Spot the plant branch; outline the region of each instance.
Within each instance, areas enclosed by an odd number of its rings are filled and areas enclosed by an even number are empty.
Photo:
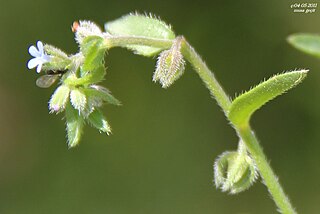
[[[256,164],[260,174],[272,197],[279,209],[281,213],[286,214],[296,214],[296,213],[284,192],[277,178],[269,164],[258,141],[249,125],[239,126],[232,124],[236,131],[248,150]],[[182,37],[181,51],[184,56],[191,64],[224,112],[227,118],[231,104],[231,100],[230,99],[205,63],[190,44]],[[146,37],[124,36],[111,36],[109,35],[105,37],[105,44],[108,49],[119,46],[122,47],[126,47],[129,45],[139,45],[155,47],[163,49],[167,49],[171,47],[173,40],[151,39]]]

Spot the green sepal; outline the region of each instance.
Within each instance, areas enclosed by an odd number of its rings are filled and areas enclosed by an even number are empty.
[[[87,102],[86,94],[84,93],[82,89],[78,88],[74,88],[76,89],[72,89],[70,93],[70,99],[71,103],[74,108],[75,109],[79,111],[79,115],[85,109]]]
[[[320,35],[310,34],[301,33],[297,34],[294,34],[288,37],[288,42],[296,48],[308,54],[318,57],[320,57]]]
[[[87,72],[83,72],[86,73],[81,77],[77,77],[75,73],[73,72],[68,73],[68,75],[64,78],[63,82],[68,85],[73,86],[80,86],[93,84],[99,82],[103,80],[106,74],[105,66],[101,65],[100,66],[95,69],[95,70]]]
[[[109,135],[111,132],[111,128],[101,111],[97,109],[96,109],[88,116],[87,120],[90,124],[101,132],[103,132]]]
[[[114,105],[121,105],[121,102],[113,96],[109,90],[108,89],[101,86],[96,85],[92,85],[88,88],[85,88],[84,91],[88,98],[96,99],[96,102],[105,102]]]
[[[239,178],[236,174],[234,177],[236,181],[231,187],[230,185],[230,190],[229,190],[231,194],[236,194],[244,191],[251,187],[256,180],[258,176],[258,173],[256,168],[252,160],[249,156],[244,156],[238,163],[238,171],[242,171],[242,176]]]
[[[137,14],[129,14],[120,18],[105,24],[105,30],[112,35],[119,36],[132,36],[149,38],[154,39],[163,39],[172,40],[176,37],[174,33],[169,25],[159,19],[154,17]],[[164,49],[147,46],[137,45],[127,45],[126,48],[133,50],[137,54],[147,56],[153,56],[158,53]]]
[[[84,125],[84,121],[77,110],[75,110],[71,105],[69,101],[66,106],[65,112],[66,114],[66,125],[68,144],[69,148],[75,147],[80,141],[82,134]]]
[[[83,110],[83,114],[85,118],[94,111],[97,107],[101,107],[104,103],[107,103],[115,105],[121,105],[120,101],[118,100],[113,96],[111,94],[108,89],[105,88],[101,86],[96,85],[92,85],[88,87],[83,89],[83,91],[86,95],[87,99],[87,104],[85,110],[84,112]]]
[[[217,159],[214,164],[214,178],[215,186],[218,188],[222,187],[226,180],[228,172],[228,168],[229,166],[231,161],[232,161],[236,158],[237,154],[237,152],[224,152],[224,153],[220,155]]]
[[[69,65],[70,65],[71,61],[67,55],[66,53],[65,53],[61,50],[51,45],[45,44],[44,47],[44,52],[50,56],[50,61],[46,63],[43,64],[43,70],[51,70],[55,71],[66,70]]]
[[[82,68],[85,71],[92,71],[103,64],[104,57],[106,49],[103,46],[103,42],[104,42],[103,38],[102,38],[98,36],[89,36],[85,38],[81,44],[80,48],[85,58]]]
[[[49,103],[49,107],[50,113],[56,112],[57,113],[61,112],[64,110],[69,97],[70,92],[70,88],[69,87],[65,85],[62,85],[58,87],[52,95],[50,100]]]
[[[308,70],[302,70],[298,71],[294,71],[276,75],[265,81],[256,86],[250,90],[244,93],[233,100],[228,115],[229,120],[236,125],[242,125],[248,123],[252,114],[262,106],[269,101],[282,94],[297,85],[306,77]]]

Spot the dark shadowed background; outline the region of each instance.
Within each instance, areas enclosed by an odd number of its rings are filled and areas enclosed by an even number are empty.
[[[286,37],[290,34],[298,32],[320,33],[320,4],[314,14],[294,14],[290,6],[294,1],[217,1],[171,0],[154,1],[64,0],[46,1],[2,0],[0,6],[0,212],[5,214],[28,213],[79,213],[150,214],[174,213],[193,214],[265,214],[276,213],[274,204],[260,180],[246,192],[235,195],[229,195],[218,190],[213,185],[213,162],[223,151],[236,149],[237,137],[226,121],[223,114],[195,72],[188,65],[184,76],[166,91],[151,81],[155,60],[135,55],[124,49],[112,49],[105,58],[108,69],[107,79],[103,83],[124,105],[120,107],[105,105],[104,110],[113,129],[113,135],[107,136],[99,133],[94,129],[87,127],[80,145],[74,149],[67,150],[63,115],[48,115],[47,103],[54,88],[42,89],[36,87],[35,80],[39,75],[33,70],[29,71],[25,66],[29,59],[28,48],[38,40],[54,45],[71,54],[78,51],[70,27],[74,20],[89,19],[102,26],[106,21],[115,19],[132,11],[149,12],[155,13],[172,25],[175,32],[184,35],[202,56],[230,95],[234,96],[265,78],[277,73],[298,68],[307,68],[311,70],[306,80],[296,88],[265,106],[254,115],[252,124],[277,175],[298,211],[305,214],[320,213],[320,187],[319,183],[320,169],[320,61],[296,50],[287,44]]]

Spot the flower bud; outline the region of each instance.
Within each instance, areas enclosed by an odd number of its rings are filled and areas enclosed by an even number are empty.
[[[185,61],[184,61],[182,53],[180,52],[181,46],[181,37],[177,37],[177,38],[173,43],[172,47],[168,50],[161,52],[158,58],[156,69],[153,76],[153,81],[155,82],[159,81],[163,88],[167,88],[183,74],[185,67]]]
[[[75,28],[74,26],[75,34],[75,39],[77,42],[77,43],[81,45],[82,42],[86,37],[91,36],[96,36],[103,37],[103,34],[100,28],[94,23],[90,21],[79,21],[79,22]]]
[[[87,99],[85,94],[82,89],[78,88],[76,88],[72,90],[70,94],[70,99],[71,103],[74,108],[75,109],[79,111],[79,114],[83,112],[85,109],[87,103]]]
[[[55,91],[51,97],[51,98],[49,102],[49,107],[50,113],[56,112],[57,113],[58,113],[64,110],[69,97],[70,91],[69,87],[65,85],[60,85]]]
[[[214,175],[215,183],[216,187],[221,189],[224,192],[229,191],[232,195],[243,191],[249,188],[255,181],[257,177],[257,171],[254,163],[250,156],[246,154],[241,153],[237,152],[226,152],[221,155],[215,162],[214,167]]]

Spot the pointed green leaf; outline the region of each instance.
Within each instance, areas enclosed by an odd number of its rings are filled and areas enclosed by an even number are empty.
[[[87,119],[90,124],[101,132],[104,132],[109,135],[111,132],[111,128],[101,111],[97,109],[95,109],[89,116]]]
[[[105,26],[106,31],[111,34],[117,36],[133,36],[150,38],[157,39],[163,39],[172,40],[176,37],[174,33],[169,25],[157,18],[147,16],[138,14],[130,14],[122,17],[116,20],[106,23]],[[152,56],[156,54],[162,50],[161,48],[157,48],[146,46],[132,45],[128,45],[127,48],[135,51],[135,53],[146,56]]]
[[[317,57],[320,57],[320,35],[309,34],[305,34],[301,33],[299,34],[295,34],[288,37],[288,42],[296,48],[304,52]]]
[[[72,105],[75,109],[79,111],[79,114],[85,109],[87,102],[86,94],[84,93],[82,89],[81,89],[75,88],[77,89],[73,89],[70,94],[70,100]]]
[[[258,109],[266,103],[271,100],[297,85],[306,77],[308,70],[301,70],[299,71],[294,71],[276,75],[266,81],[263,82],[252,89],[237,97],[232,103],[229,112],[228,117],[231,122],[236,125],[247,124],[252,114]]]
[[[67,132],[68,144],[69,148],[76,146],[79,142],[80,141],[83,130],[84,125],[84,121],[82,117],[80,116],[78,111],[73,108],[69,102],[68,103],[66,106],[65,113],[66,111],[66,126]]]
[[[83,70],[87,71],[91,71],[100,66],[103,64],[104,56],[106,49],[102,46],[104,39],[98,36],[89,36],[85,38],[81,44],[81,51],[83,54],[85,58],[84,63],[82,67]]]
[[[57,113],[58,113],[64,110],[64,109],[69,97],[70,91],[69,87],[65,85],[60,85],[55,91],[51,97],[50,101],[49,102],[49,107],[50,113],[56,112]]]

